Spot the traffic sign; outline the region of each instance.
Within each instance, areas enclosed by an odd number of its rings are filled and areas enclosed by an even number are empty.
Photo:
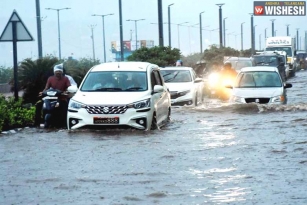
[[[1,41],[4,42],[12,41],[14,40],[13,29],[15,23],[16,25],[16,41],[32,41],[34,40],[32,36],[26,27],[17,13],[16,10],[14,10],[5,28],[0,37],[0,43]]]

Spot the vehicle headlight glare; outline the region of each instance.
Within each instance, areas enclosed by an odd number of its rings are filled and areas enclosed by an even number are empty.
[[[77,110],[83,107],[84,107],[84,105],[71,99],[70,99],[68,108],[77,109]]]
[[[213,86],[217,84],[219,79],[219,74],[217,73],[213,73],[209,75],[208,78],[209,84]]]

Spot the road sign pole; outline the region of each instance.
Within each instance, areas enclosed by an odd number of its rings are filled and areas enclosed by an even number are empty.
[[[16,27],[17,22],[16,21],[12,21],[12,27],[13,43],[13,53],[14,69],[14,93],[15,101],[18,101],[18,72],[17,55],[17,25]]]

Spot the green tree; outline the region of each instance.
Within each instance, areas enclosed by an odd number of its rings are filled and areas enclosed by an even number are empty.
[[[225,56],[240,56],[240,52],[239,51],[229,47],[224,47],[220,48],[216,46],[218,45],[213,45],[209,48],[211,49],[206,49],[204,52],[204,59],[209,67],[213,65],[214,64],[218,65],[222,65]]]
[[[58,59],[52,56],[48,56],[43,58],[39,59],[33,61],[32,59],[26,59],[22,61],[19,67],[18,77],[19,81],[19,84],[20,88],[24,90],[23,98],[25,103],[36,103],[38,94],[45,88],[46,83],[49,76],[53,75],[53,67],[57,62],[58,64]]]
[[[72,76],[78,85],[79,86],[89,69],[96,65],[100,64],[100,61],[98,60],[94,60],[86,58],[82,58],[79,60],[69,59],[64,63],[64,67],[67,73],[68,74]]]
[[[190,67],[194,67],[197,62],[202,60],[203,58],[203,54],[201,53],[193,53],[195,54],[191,54],[187,56],[182,56],[181,59],[183,61],[183,65],[186,66]]]
[[[128,61],[139,61],[152,63],[162,67],[169,66],[173,66],[175,62],[179,59],[180,59],[181,54],[179,49],[175,48],[166,47],[158,46],[154,46],[156,47],[149,48],[143,47],[135,51],[132,55],[127,58]]]
[[[2,66],[0,66],[0,84],[9,83],[10,81],[11,79],[12,81],[13,75],[13,69],[11,68],[6,68]]]

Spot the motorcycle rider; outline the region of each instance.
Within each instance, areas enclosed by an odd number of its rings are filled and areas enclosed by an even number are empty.
[[[223,78],[228,77],[232,79],[234,79],[237,75],[237,74],[236,70],[232,68],[232,64],[230,62],[226,62],[223,67],[223,68],[220,73],[222,77]]]
[[[49,89],[50,88],[56,89],[65,92],[70,85],[71,87],[71,84],[68,78],[69,77],[64,76],[63,73],[63,64],[59,64],[54,66],[54,75],[49,77],[46,84],[45,89],[41,92],[39,94],[40,97],[44,91]],[[60,102],[58,108],[59,106],[58,112],[54,113],[55,115],[59,116],[57,121],[56,119],[57,125],[55,125],[60,127],[65,126],[66,122],[67,109],[68,109],[67,97],[64,95],[59,98]],[[37,103],[36,107],[36,111],[35,124],[37,127],[40,123],[40,119],[43,101],[39,103]]]
[[[225,85],[231,83],[233,83],[237,75],[237,74],[236,70],[232,68],[232,64],[229,62],[225,62],[223,68],[219,73],[219,83],[218,94],[219,98],[224,99],[228,99],[229,96],[228,95],[229,89],[226,88]],[[231,82],[226,82],[228,80]]]

